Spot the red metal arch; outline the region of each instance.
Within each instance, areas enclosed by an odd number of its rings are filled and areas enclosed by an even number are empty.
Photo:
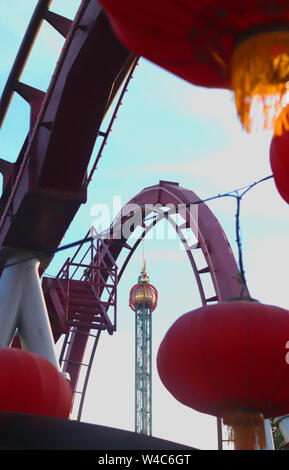
[[[240,296],[243,287],[239,280],[239,269],[228,241],[217,219],[206,205],[202,203],[195,193],[187,189],[181,187],[176,183],[162,181],[158,184],[144,189],[126,204],[103,238],[93,262],[99,265],[105,265],[109,273],[117,261],[123,249],[128,252],[123,264],[119,268],[117,282],[118,284],[128,263],[140,242],[157,223],[165,217],[174,227],[184,244],[198,287],[202,304],[225,301],[231,298]],[[76,391],[79,372],[83,363],[83,358],[90,332],[89,324],[86,329],[74,327],[72,336],[66,335],[69,346],[63,356],[65,370],[70,373],[75,392]],[[122,227],[131,215],[131,207],[139,207],[140,213],[139,226],[144,231],[132,246],[128,237],[122,235]],[[82,394],[79,411],[80,419],[87,384],[99,336],[101,331],[99,328],[89,363],[84,389],[77,392]],[[43,280],[47,302],[51,307],[51,298],[56,292],[48,286],[52,281],[44,278]],[[204,279],[205,275],[210,277],[216,294],[207,296]],[[190,247],[183,233],[188,228],[193,231],[197,242]],[[200,270],[193,256],[200,250],[207,264]],[[178,226],[172,216],[177,210],[181,211],[183,221]],[[50,307],[50,315],[54,322],[58,315],[54,308]],[[195,217],[196,213],[191,208],[198,204],[198,221]],[[170,208],[166,212],[157,210],[163,206]],[[105,286],[100,288],[100,298]],[[92,263],[85,275],[92,268]],[[82,249],[78,249],[79,254]],[[58,333],[60,329],[58,324]]]
[[[117,225],[121,226],[129,215],[125,214],[130,212],[130,208],[135,205],[146,209],[146,213],[143,213],[143,219],[149,215],[149,207],[166,206],[170,207],[174,214],[174,208],[180,208],[185,220],[181,227],[174,226],[179,233],[184,244],[195,274],[198,279],[200,274],[210,273],[216,293],[216,301],[221,302],[240,295],[242,288],[240,281],[240,273],[231,248],[226,236],[222,228],[217,219],[205,203],[200,203],[200,198],[191,190],[180,187],[178,183],[162,181],[157,185],[146,188],[128,202],[123,208],[119,217],[114,221],[110,230],[116,229]],[[128,240],[123,237],[119,240],[108,239],[106,243],[110,246],[110,251],[114,259],[117,259],[123,247],[127,248],[131,251],[128,245]],[[196,248],[201,250],[207,263],[206,270],[205,269],[200,273],[196,271],[196,265],[190,255]],[[187,245],[185,238],[181,237],[181,232],[191,227],[198,242],[191,247]],[[198,223],[194,220],[195,214],[190,210],[190,206],[198,205]],[[207,299],[201,294],[202,303],[206,303]],[[174,225],[174,222],[168,217],[169,222]],[[155,224],[164,216],[162,214]]]

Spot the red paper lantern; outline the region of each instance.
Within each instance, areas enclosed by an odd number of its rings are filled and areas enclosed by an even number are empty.
[[[161,380],[170,393],[181,403],[198,411],[223,418],[225,423],[235,428],[236,438],[241,440],[235,448],[242,445],[246,448],[254,448],[255,433],[250,436],[248,429],[263,423],[263,419],[287,414],[289,410],[289,366],[286,361],[286,345],[289,340],[289,312],[282,308],[251,301],[232,301],[203,307],[183,315],[171,326],[160,345],[157,357],[157,367]],[[261,425],[258,444],[263,448],[265,444],[264,424]]]
[[[234,90],[237,109],[240,119],[246,130],[251,130],[252,123],[251,108],[256,96],[262,105],[264,127],[270,127],[275,118],[271,116],[272,107],[276,115],[282,105],[282,99],[287,90],[286,85],[289,79],[289,5],[287,0],[245,0],[239,1],[217,0],[100,0],[109,17],[115,33],[118,37],[129,49],[182,78],[198,86],[230,89]]]
[[[72,392],[69,384],[55,366],[43,357],[20,349],[12,348],[0,348],[0,410],[2,411],[40,415],[55,417],[68,418],[70,412],[72,401]]]
[[[282,112],[276,122],[276,126],[278,126],[281,131],[275,133],[273,136],[270,147],[270,162],[273,175],[277,190],[283,199],[289,204],[289,127],[287,123],[289,119],[289,105],[287,105]]]

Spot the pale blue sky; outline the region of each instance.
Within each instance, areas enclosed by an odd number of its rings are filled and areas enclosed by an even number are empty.
[[[236,116],[232,94],[227,91],[207,90],[190,85],[142,59],[135,72],[97,171],[90,186],[88,202],[79,211],[63,241],[67,243],[84,237],[93,220],[91,211],[94,204],[103,203],[112,208],[113,196],[119,196],[124,204],[143,188],[158,183],[160,179],[178,182],[203,198],[244,186],[271,173],[269,155],[270,132],[261,132],[256,135],[248,135],[243,132]],[[137,252],[128,267],[119,287],[118,332],[112,337],[103,334],[97,351],[84,409],[83,420],[99,424],[134,430],[134,317],[128,306],[129,290],[136,281],[140,270],[141,253]],[[288,206],[281,198],[271,180],[251,190],[242,202],[241,222],[246,274],[251,293],[261,301],[288,308],[288,237],[289,233]],[[175,240],[148,240],[145,244],[148,269],[151,281],[159,290],[159,305],[154,313],[153,328],[154,361],[159,342],[172,322],[181,314],[200,305],[200,300],[189,265]],[[153,380],[153,433],[158,436],[204,449],[217,448],[215,419],[199,414],[179,404],[165,391],[154,369]],[[2,91],[36,2],[31,0],[0,0],[0,91]],[[21,80],[46,91],[63,43],[62,37],[45,24],[40,33]],[[27,131],[29,111],[28,105],[15,95],[0,136],[0,157],[15,161]],[[224,229],[236,254],[234,226],[235,222],[235,201],[230,199],[220,199],[209,204]],[[73,0],[53,0],[51,9],[72,19],[80,2]],[[55,275],[69,253],[63,253],[56,256],[48,271]]]

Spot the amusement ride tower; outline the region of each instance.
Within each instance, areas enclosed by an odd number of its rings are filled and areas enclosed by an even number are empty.
[[[158,294],[156,288],[149,283],[149,279],[146,272],[146,265],[144,261],[142,270],[137,283],[130,291],[130,306],[135,312],[135,431],[142,434],[151,435],[152,431],[152,337],[152,312],[156,309]]]

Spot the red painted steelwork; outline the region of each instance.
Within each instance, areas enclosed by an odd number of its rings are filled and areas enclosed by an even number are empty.
[[[101,257],[101,251],[106,249],[100,240],[93,240],[88,247],[84,244],[78,248],[72,259],[68,258],[55,279],[43,276],[42,285],[54,336],[56,343],[62,334],[67,334],[66,344],[67,350],[63,353],[64,371],[70,374],[72,388],[76,393],[76,389],[80,368],[83,363],[84,350],[92,330],[101,331],[107,330],[110,335],[116,330],[116,299],[117,269],[114,262],[108,267]],[[69,332],[73,333],[70,339],[68,344],[68,337]]]
[[[134,204],[144,208],[149,205],[154,206],[159,205],[178,208],[186,205],[186,226],[191,228],[194,233],[198,243],[193,249],[198,248],[201,250],[207,263],[207,271],[210,275],[216,292],[216,301],[222,301],[239,296],[242,289],[240,282],[240,273],[231,248],[224,232],[217,219],[210,210],[207,205],[203,203],[199,204],[200,198],[192,191],[181,187],[176,183],[162,181],[157,185],[146,188],[128,202],[122,211],[120,216],[114,221],[111,227],[111,231],[116,230],[125,222],[125,207],[130,207]],[[110,247],[110,253],[116,261],[120,253],[127,243],[127,239],[123,236],[119,239],[108,239],[107,243]],[[198,203],[198,225],[193,219],[189,206]],[[147,211],[145,216],[150,215]],[[187,253],[190,251],[187,246]]]
[[[6,83],[0,100],[0,128],[1,128],[4,120],[12,98],[15,91],[26,62],[29,56],[31,50],[47,11],[50,5],[52,0],[39,0],[35,9],[24,37]]]
[[[86,191],[87,187],[86,174],[92,151],[104,117],[135,58],[116,38],[99,4],[94,0],[87,0],[82,3],[70,30],[50,84],[40,109],[38,97],[42,97],[41,92],[18,82],[13,82],[13,88],[19,91],[32,105],[32,123],[34,124],[19,156],[10,182],[0,201],[1,216],[0,223],[0,237],[1,255],[3,262],[9,254],[8,247],[33,250],[35,252],[50,251],[57,248],[81,204],[86,202]],[[42,273],[49,262],[47,259],[41,266]],[[42,14],[47,13],[47,9],[43,9]],[[20,71],[14,80],[19,79]]]

